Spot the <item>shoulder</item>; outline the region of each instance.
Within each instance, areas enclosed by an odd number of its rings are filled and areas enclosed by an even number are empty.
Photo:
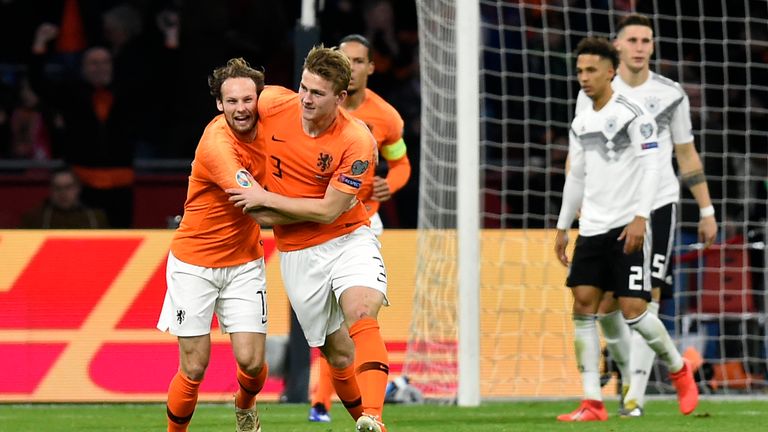
[[[296,102],[296,92],[281,86],[266,86],[263,91],[259,94],[258,105],[258,110],[261,117],[268,116],[278,112]]]
[[[647,114],[646,110],[643,108],[641,104],[631,97],[619,91],[614,101],[614,109],[618,112],[627,114],[633,117],[638,117],[643,116]]]
[[[372,140],[376,143],[370,131],[364,122],[344,110],[339,110],[339,118],[340,126],[337,130],[337,133],[347,142],[355,141],[355,142],[359,141],[368,142]]]
[[[384,115],[391,118],[397,119],[401,121],[403,120],[397,110],[389,103],[376,93],[370,89],[366,89],[366,100],[371,102],[376,108],[379,111]]]
[[[664,90],[673,92],[681,96],[685,96],[685,92],[682,87],[679,83],[671,79],[657,73],[651,72],[649,80],[651,82]]]

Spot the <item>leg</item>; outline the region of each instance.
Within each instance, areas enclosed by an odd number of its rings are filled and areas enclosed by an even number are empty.
[[[621,396],[622,403],[627,392],[630,386],[630,380],[631,372],[630,365],[631,341],[632,333],[618,308],[618,304],[612,292],[608,291],[603,294],[598,313],[598,321],[602,330],[606,342],[606,346],[613,360],[616,364],[619,370],[622,385]]]
[[[235,407],[237,432],[261,432],[260,421],[255,404],[255,398],[264,386],[268,373],[268,367],[264,361],[265,334],[252,332],[239,332],[230,334],[233,351],[238,367],[237,374],[238,390],[235,394]]]
[[[654,210],[651,217],[651,301],[647,306],[647,311],[657,317],[663,290],[667,296],[671,293],[672,274],[670,257],[672,252],[677,215],[677,209],[676,204],[672,203]],[[629,391],[626,398],[630,405],[627,413],[633,411],[637,415],[643,415],[644,398],[656,354],[645,342],[642,336],[638,332],[632,331],[632,350],[630,354],[630,360],[632,372]]]
[[[671,372],[670,376],[677,390],[680,410],[683,414],[690,414],[695,408],[698,402],[698,389],[689,366],[684,361],[668,334],[666,329],[658,317],[647,312],[644,300],[633,298],[620,298],[620,305],[630,327],[642,335],[648,345],[665,363]]]
[[[342,325],[340,329],[327,336],[325,345],[320,348],[327,360],[333,386],[342,403],[355,421],[363,414],[362,398],[355,373],[354,358],[354,354],[355,348],[346,326]]]
[[[576,358],[583,385],[584,399],[576,411],[556,417],[560,421],[600,421],[607,420],[607,414],[602,400],[599,371],[600,347],[596,324],[596,314],[602,294],[601,290],[594,286],[584,285],[579,285],[572,288],[574,299],[573,307],[574,339]]]
[[[331,408],[331,401],[334,391],[329,364],[325,357],[318,359],[318,375],[316,383],[311,396],[311,405],[309,417],[309,421],[316,422],[330,422],[331,420],[329,412]]]
[[[173,432],[187,431],[197,403],[199,387],[202,380],[209,361],[211,344],[209,335],[189,337],[178,337],[180,360],[180,366],[179,370],[172,380],[169,387],[167,405],[168,431]]]
[[[377,319],[378,313],[385,299],[383,293],[372,288],[357,286],[346,289],[340,297],[340,304],[355,347],[355,363],[358,383],[363,397],[363,408],[365,413],[381,418],[386,390],[389,370],[388,354],[382,337]]]
[[[656,354],[646,342],[643,336],[639,332],[632,330],[632,349],[630,353],[631,376],[629,389],[625,397],[625,408],[622,415],[631,417],[638,416],[642,416],[644,412],[644,398],[651,372],[656,356]],[[653,288],[651,294],[652,300],[647,306],[648,313],[658,317],[660,288]]]

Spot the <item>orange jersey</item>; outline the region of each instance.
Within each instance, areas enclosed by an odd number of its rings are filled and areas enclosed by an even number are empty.
[[[389,168],[387,180],[392,193],[402,188],[408,181],[410,174],[410,163],[407,156],[405,144],[402,139],[404,123],[400,115],[393,107],[372,90],[365,88],[365,101],[353,111],[349,111],[353,116],[363,121],[372,133],[377,143],[380,156],[387,160]],[[381,202],[372,200],[372,181],[367,181],[358,195],[359,199],[363,202],[370,217],[378,211]],[[374,171],[370,172],[370,179],[374,176]]]
[[[263,174],[264,158],[258,139],[251,143],[241,142],[234,136],[223,115],[219,115],[208,124],[198,145],[192,167],[182,221],[171,243],[171,250],[175,257],[184,262],[198,266],[216,268],[242,264],[263,257],[263,250],[260,240],[260,227],[254,220],[228,201],[229,195],[223,191],[228,188],[249,187]]]
[[[260,95],[258,104],[261,127],[259,133],[263,135],[266,157],[265,187],[270,191],[288,197],[323,198],[329,185],[340,191],[351,194],[358,193],[369,173],[374,170],[376,146],[370,133],[361,122],[342,109],[337,118],[323,133],[316,137],[307,136],[302,127],[300,102],[297,93],[282,87],[268,86]],[[361,204],[340,215],[332,224],[322,224],[314,222],[303,222],[275,226],[274,231],[278,249],[282,251],[298,250],[316,245],[350,232],[369,222],[364,206]]]

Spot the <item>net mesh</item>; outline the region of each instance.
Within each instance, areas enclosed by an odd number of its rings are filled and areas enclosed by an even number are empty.
[[[455,6],[453,1],[418,0],[422,103],[418,262],[413,322],[404,372],[429,396],[449,400],[455,397],[457,364],[456,179],[456,121],[480,121],[481,224],[480,294],[481,302],[481,393],[483,397],[579,396],[581,389],[573,355],[569,291],[563,288],[565,270],[554,259],[552,244],[564,178],[568,128],[578,90],[572,53],[580,38],[589,35],[613,36],[616,23],[625,13],[640,12],[652,18],[657,39],[651,69],[679,82],[689,95],[696,146],[702,159],[721,230],[720,245],[705,252],[695,249],[698,207],[684,187],[677,236],[674,299],[662,304],[661,315],[682,351],[692,346],[704,357],[698,378],[704,390],[718,393],[753,392],[766,386],[765,275],[766,184],[768,161],[768,1],[728,1],[479,1],[481,16],[480,119],[457,119],[455,92]],[[664,371],[657,367],[648,392],[669,392]]]

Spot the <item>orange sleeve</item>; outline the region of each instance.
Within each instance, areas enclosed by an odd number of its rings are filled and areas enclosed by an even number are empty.
[[[347,150],[343,153],[342,160],[333,175],[330,184],[339,191],[355,195],[359,192],[365,181],[370,181],[370,172],[374,171],[377,155],[377,144],[370,132],[363,124],[355,119],[351,119],[350,124],[341,137]]]
[[[407,183],[410,177],[411,171],[411,166],[407,155],[397,160],[387,161],[389,170],[386,177],[386,180],[389,186],[391,193],[394,193],[404,187]]]
[[[218,131],[215,136],[202,147],[196,159],[195,163],[200,163],[202,168],[208,173],[209,179],[223,190],[228,188],[243,187],[251,187],[255,181],[252,175],[241,163],[238,155],[230,143],[231,139],[227,137],[224,131]]]

